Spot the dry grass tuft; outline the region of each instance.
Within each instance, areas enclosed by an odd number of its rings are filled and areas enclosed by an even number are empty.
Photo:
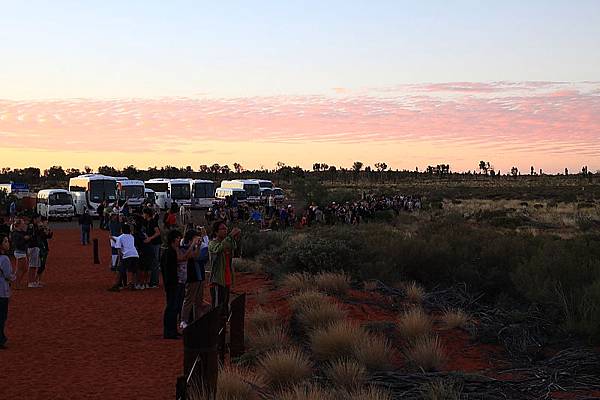
[[[431,337],[428,336],[417,339],[405,352],[405,356],[410,364],[425,371],[436,371],[440,369],[446,360],[446,356],[444,350],[438,337]]]
[[[322,293],[314,290],[306,290],[308,291],[301,292],[289,298],[288,302],[291,308],[295,312],[299,312],[304,309],[313,307],[330,301],[330,298]]]
[[[393,365],[393,361],[394,351],[390,343],[386,338],[372,334],[364,336],[363,340],[354,347],[354,357],[370,371],[381,371],[390,369]]]
[[[264,265],[258,261],[252,259],[246,258],[233,258],[233,263],[234,267],[237,272],[247,272],[260,273],[264,273],[265,271]]]
[[[328,303],[321,303],[299,310],[298,315],[298,320],[305,330],[309,332],[318,329],[324,328],[333,323],[344,320],[346,317],[346,313],[335,303],[330,302]]]
[[[301,386],[296,386],[290,389],[285,390],[274,397],[277,400],[334,400],[334,397],[326,391],[317,386],[313,385],[303,385]]]
[[[417,304],[421,304],[423,300],[425,293],[424,288],[415,282],[413,281],[403,285],[406,292],[406,297],[409,302]]]
[[[248,344],[251,349],[257,353],[262,353],[273,350],[285,348],[289,346],[291,342],[287,333],[283,327],[279,326],[274,326],[267,329],[261,328],[248,334]]]
[[[281,282],[282,287],[289,290],[293,292],[299,292],[312,289],[315,286],[313,277],[307,273],[293,273],[285,276]]]
[[[359,325],[343,320],[331,324],[324,328],[314,330],[310,335],[310,341],[312,350],[315,357],[320,360],[334,360],[342,358],[349,358],[353,356],[355,348],[365,341],[367,333]]]
[[[350,277],[343,272],[336,273],[330,272],[321,272],[316,275],[315,280],[315,284],[318,289],[329,294],[334,294],[341,295],[347,293],[350,288]]]
[[[456,328],[464,328],[470,321],[470,316],[462,310],[458,309],[449,309],[451,310],[446,310],[442,316],[442,320],[447,328],[451,329]]]
[[[249,313],[247,319],[249,330],[269,329],[279,324],[280,323],[280,319],[278,315],[275,311],[271,310],[266,310],[261,307],[256,307],[253,311]]]
[[[369,291],[373,291],[377,289],[378,285],[377,281],[373,280],[369,281],[367,281],[363,282],[363,284],[364,290]]]
[[[424,400],[460,400],[462,392],[462,386],[452,381],[444,380],[436,380],[423,385],[421,389],[421,395]]]
[[[432,323],[428,315],[419,307],[414,307],[403,313],[398,322],[398,328],[402,336],[407,340],[411,341],[422,336],[427,335],[432,331]]]
[[[343,393],[340,397],[340,399],[349,400],[393,400],[390,394],[379,389],[374,387],[369,387],[357,390],[353,392],[349,392]]]
[[[259,361],[259,375],[266,384],[272,388],[284,388],[302,382],[310,377],[312,373],[312,365],[307,355],[295,348],[289,348],[270,352],[263,356]]]
[[[365,383],[367,379],[367,370],[360,364],[354,360],[343,359],[333,362],[328,365],[325,370],[325,374],[329,380],[336,388],[341,389],[350,390],[357,389]]]
[[[253,374],[250,371],[233,366],[225,366],[219,373],[217,385],[217,400],[245,400],[252,397],[253,389],[249,382],[259,386],[260,383],[259,379]]]

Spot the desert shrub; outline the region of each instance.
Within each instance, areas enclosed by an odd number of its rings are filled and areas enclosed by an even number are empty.
[[[446,355],[439,339],[437,336],[422,336],[414,341],[405,351],[404,354],[409,364],[425,371],[439,371],[446,359]]]
[[[390,369],[393,365],[394,351],[390,343],[386,338],[373,334],[368,334],[363,336],[362,340],[355,345],[353,353],[355,358],[369,370],[372,371],[381,371]]]
[[[322,303],[299,310],[297,317],[298,321],[305,331],[309,332],[316,329],[324,328],[331,324],[346,319],[346,312],[340,308],[336,303],[328,303]]]
[[[237,273],[238,272],[248,272],[261,273],[265,271],[264,267],[261,262],[255,259],[243,258],[233,258],[233,265]]]
[[[355,348],[365,341],[366,332],[358,325],[347,321],[338,321],[332,323],[326,327],[314,330],[309,336],[312,350],[315,357],[320,360],[333,360],[343,358],[349,358],[353,356]]]
[[[281,286],[293,292],[297,292],[312,289],[315,287],[313,275],[305,272],[298,272],[285,275],[281,281]]]
[[[351,390],[360,387],[366,382],[367,376],[367,371],[363,366],[354,360],[346,359],[342,359],[331,362],[325,367],[325,374],[334,387],[341,389]]]
[[[422,303],[425,293],[423,287],[413,281],[403,285],[406,293],[407,300],[410,302],[419,304]]]
[[[217,384],[217,400],[245,400],[249,398],[254,394],[253,389],[249,382],[250,382],[256,385],[260,383],[256,376],[248,370],[243,369],[232,366],[226,366],[219,372]]]
[[[372,387],[367,388],[363,388],[350,392],[341,393],[339,398],[347,400],[393,400],[390,394],[378,388]]]
[[[291,341],[285,329],[280,326],[272,326],[274,327],[260,328],[254,331],[249,332],[247,336],[248,344],[251,349],[254,353],[262,353],[273,350],[286,348],[290,345]]]
[[[280,324],[280,319],[278,315],[275,311],[263,309],[262,307],[257,307],[248,314],[247,319],[249,330],[267,329],[271,328],[276,325]]]
[[[398,329],[403,338],[407,340],[412,341],[420,337],[428,335],[432,329],[432,322],[428,315],[419,307],[413,307],[402,314],[398,321]]]
[[[244,258],[253,258],[272,249],[281,247],[286,242],[290,235],[287,231],[271,231],[261,232],[258,228],[251,225],[243,226],[242,238],[240,246],[241,246],[241,253]]]
[[[272,388],[281,388],[302,382],[311,376],[312,370],[312,365],[309,359],[304,353],[297,349],[293,348],[289,348],[270,352],[263,356],[259,361],[259,375],[266,384]]]
[[[346,293],[350,288],[350,277],[346,273],[342,272],[319,272],[315,277],[315,284],[318,289],[329,294],[334,294],[341,295]]]
[[[334,400],[334,397],[327,391],[317,386],[313,385],[302,385],[298,386],[295,386],[276,394],[274,397],[275,400]]]
[[[392,210],[380,210],[382,211],[377,211],[373,212],[368,218],[368,221],[375,222],[379,222],[388,223],[394,221],[396,217],[396,213]]]
[[[304,309],[314,307],[319,305],[330,301],[329,297],[322,293],[314,290],[307,290],[298,293],[289,298],[288,302],[291,308],[295,312],[299,312]]]
[[[581,202],[577,204],[577,209],[586,209],[595,208],[595,204],[592,202]]]
[[[462,392],[462,385],[459,384],[451,380],[446,380],[440,379],[424,384],[421,388],[421,393],[423,400],[460,400]]]
[[[470,316],[461,309],[449,309],[445,310],[442,316],[442,320],[447,328],[451,329],[456,328],[464,328],[470,321]]]

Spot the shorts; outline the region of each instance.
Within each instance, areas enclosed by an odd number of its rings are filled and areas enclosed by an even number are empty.
[[[131,273],[135,273],[137,272],[138,264],[138,257],[131,257],[123,259],[119,267],[119,271],[122,273],[130,272]]]
[[[37,246],[33,248],[29,248],[27,252],[28,262],[29,268],[39,268],[40,266],[40,259],[39,254],[40,256],[40,250]]]
[[[15,249],[14,254],[15,258],[18,259],[26,258],[28,253],[16,250]]]

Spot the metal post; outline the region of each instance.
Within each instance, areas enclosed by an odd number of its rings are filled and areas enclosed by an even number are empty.
[[[193,379],[196,384],[196,386],[205,393],[210,400],[216,396],[216,392],[218,373],[218,354],[217,350],[218,334],[220,323],[221,308],[219,307],[214,309],[189,325],[183,332],[184,350],[184,373],[188,386]]]
[[[238,357],[244,354],[245,328],[245,310],[246,294],[244,293],[235,298],[231,303],[230,307],[231,311],[230,328],[230,357]]]
[[[94,264],[100,264],[99,253],[98,244],[98,240],[99,239],[95,238],[93,240],[93,250]]]

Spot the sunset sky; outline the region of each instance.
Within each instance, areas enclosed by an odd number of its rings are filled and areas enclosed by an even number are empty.
[[[169,164],[178,166],[238,162],[248,168],[273,168],[278,161],[309,168],[316,161],[349,168],[356,159],[368,164],[384,161],[394,169],[422,169],[430,164],[449,163],[453,170],[474,170],[482,159],[506,173],[513,165],[526,172],[531,164],[548,172],[576,171],[586,164],[592,172],[600,168],[600,1],[406,1],[235,1],[219,2],[185,1],[54,1],[0,1],[0,166],[19,167],[61,165],[65,168],[102,165],[150,167]]]

